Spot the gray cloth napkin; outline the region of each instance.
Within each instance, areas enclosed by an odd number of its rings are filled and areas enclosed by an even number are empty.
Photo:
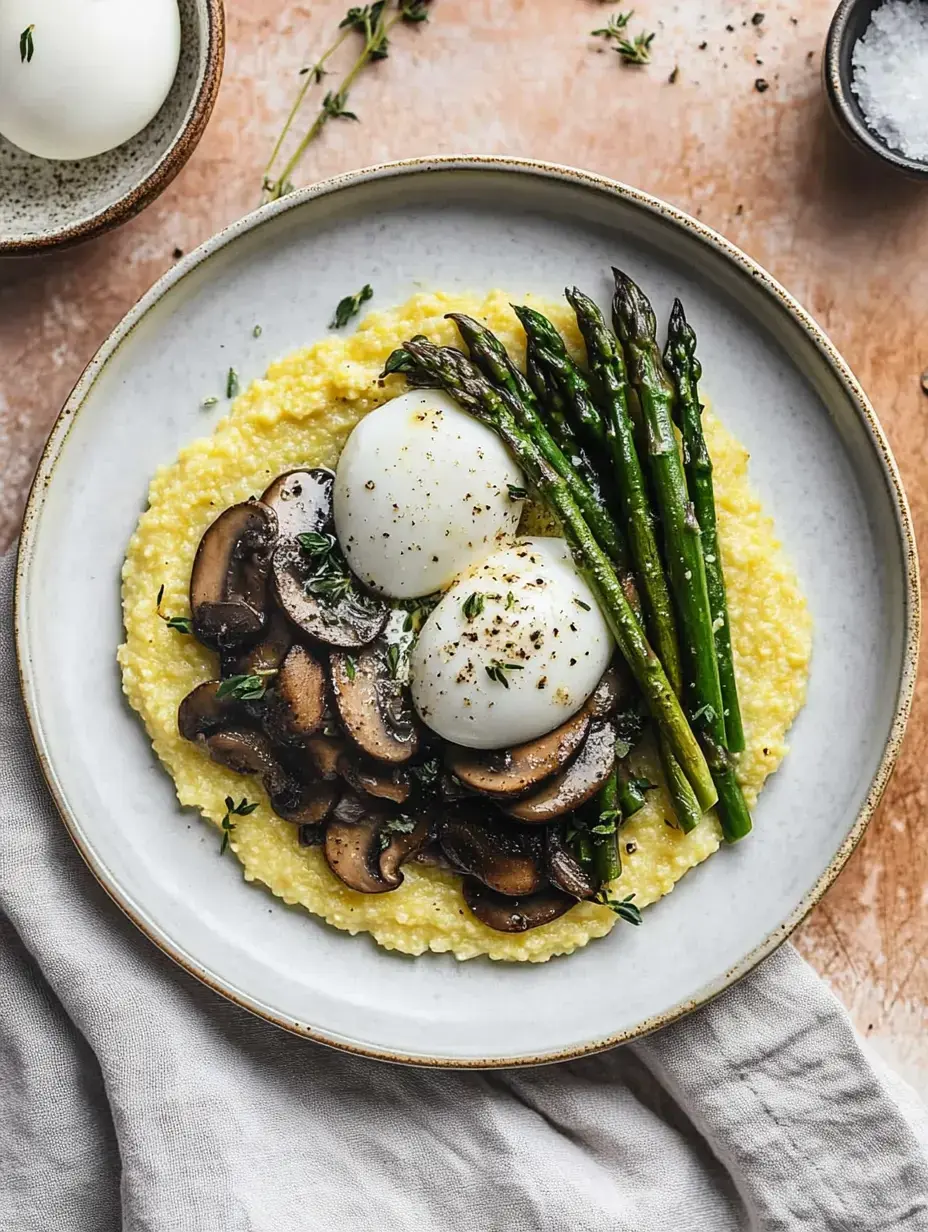
[[[786,946],[715,1003],[642,1042],[585,1060],[532,1070],[487,1072],[426,1071],[365,1061],[287,1035],[216,996],[173,965],[120,914],[87,872],[54,811],[33,755],[19,699],[11,627],[12,559],[0,562],[0,1229],[4,1232],[303,1232],[653,1232],[743,1229],[928,1229],[928,1170],[911,1091],[899,1103],[876,1074],[843,1010],[794,951]]]

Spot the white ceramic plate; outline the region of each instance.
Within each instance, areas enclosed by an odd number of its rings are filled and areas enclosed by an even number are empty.
[[[884,436],[858,384],[819,329],[770,277],[719,236],[660,201],[585,173],[508,159],[426,159],[362,172],[307,189],[248,217],[204,245],[168,273],[116,329],[84,373],[52,434],[28,505],[18,570],[18,645],[25,700],[39,753],[68,830],[99,881],[146,934],[188,970],[224,994],[284,1027],[368,1055],[432,1064],[489,1065],[534,1062],[576,1055],[639,1035],[686,1012],[729,985],[784,939],[833,879],[858,840],[887,782],[903,731],[913,688],[918,632],[917,564],[908,510]],[[679,293],[698,332],[706,393],[752,454],[752,477],[798,570],[816,625],[809,701],[791,734],[792,751],[761,797],[753,837],[689,873],[670,896],[648,910],[644,928],[621,927],[572,956],[542,965],[506,965],[429,955],[413,960],[380,950],[366,937],[352,938],[244,883],[237,862],[217,859],[213,832],[177,807],[170,779],[153,758],[146,735],[122,699],[114,651],[122,636],[118,585],[121,562],[155,468],[211,425],[199,402],[233,363],[248,381],[276,357],[321,336],[340,296],[370,281],[379,306],[399,303],[420,287],[557,294],[574,282],[605,299],[613,262],[642,282],[663,318]]]

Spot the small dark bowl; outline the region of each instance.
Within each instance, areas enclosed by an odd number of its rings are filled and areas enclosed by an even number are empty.
[[[827,37],[823,59],[823,74],[826,93],[831,109],[839,128],[854,145],[877,156],[912,179],[928,181],[928,162],[912,159],[891,148],[868,127],[858,100],[851,88],[852,67],[851,62],[854,47],[869,25],[873,11],[880,6],[883,0],[842,0],[832,20]]]

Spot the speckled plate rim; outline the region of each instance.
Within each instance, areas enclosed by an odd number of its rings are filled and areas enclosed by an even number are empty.
[[[769,273],[719,233],[663,200],[595,173],[541,161],[500,156],[427,156],[383,164],[333,177],[264,206],[216,234],[163,275],[117,325],[84,370],[61,411],[43,450],[27,503],[17,561],[15,599],[15,641],[21,689],[30,730],[42,771],[68,832],[97,881],[115,903],[154,944],[191,975],[236,1004],[291,1033],[371,1059],[440,1068],[508,1068],[576,1059],[637,1039],[694,1011],[734,984],[786,940],[834,881],[860,840],[886,789],[898,756],[913,701],[919,649],[921,609],[917,550],[910,511],[898,468],[874,409],[844,359],[810,315]],[[168,290],[226,245],[278,215],[360,183],[458,170],[471,173],[485,171],[548,179],[587,188],[671,223],[717,253],[752,280],[800,327],[840,383],[877,456],[892,500],[905,577],[903,659],[893,718],[879,763],[863,804],[830,864],[792,912],[738,963],[693,996],[623,1032],[589,1041],[578,1047],[519,1057],[471,1059],[425,1056],[362,1047],[285,1018],[261,1001],[248,997],[196,961],[142,915],[80,837],[79,828],[47,753],[25,646],[25,610],[31,560],[46,493],[69,432],[95,382],[116,349]]]
[[[223,0],[204,0],[207,23],[207,42],[197,86],[184,123],[158,161],[141,181],[111,204],[61,229],[20,239],[5,239],[0,234],[0,256],[22,256],[70,246],[93,238],[128,221],[158,197],[169,185],[188,161],[201,139],[217,98],[223,71],[225,43],[225,18]]]

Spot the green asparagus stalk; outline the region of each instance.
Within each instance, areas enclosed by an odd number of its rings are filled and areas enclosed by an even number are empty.
[[[684,472],[672,421],[673,388],[662,362],[656,339],[656,321],[651,305],[640,289],[622,272],[615,269],[616,290],[612,308],[615,329],[625,347],[630,373],[638,394],[647,430],[649,464],[665,534],[665,558],[680,620],[681,639],[686,667],[684,693],[702,735],[712,744],[713,777],[720,796],[720,819],[725,837],[733,842],[751,830],[750,816],[728,758],[716,756],[726,751],[723,709],[699,525],[689,499]]]
[[[543,420],[551,434],[587,485],[604,500],[600,477],[578,439],[569,420],[565,399],[539,366],[530,347],[526,356],[526,369],[527,379],[536,396]]]
[[[609,776],[600,789],[597,798],[597,806],[599,817],[599,828],[609,832],[596,834],[595,827],[591,836],[593,844],[593,867],[601,886],[607,885],[619,877],[622,869],[618,843],[618,829],[622,819],[622,807],[619,802],[619,764],[615,762]]]
[[[676,298],[671,312],[664,361],[675,383],[677,415],[683,438],[683,456],[689,492],[700,529],[722,697],[727,748],[733,753],[744,750],[744,734],[734,668],[725,583],[718,534],[712,464],[702,427],[702,408],[699,400],[698,382],[702,374],[696,351],[696,336],[686,319],[681,302]]]
[[[629,553],[618,528],[604,507],[599,495],[584,482],[574,464],[552,437],[542,421],[537,398],[526,378],[512,362],[503,345],[489,329],[463,314],[447,314],[456,324],[475,364],[492,382],[511,393],[520,426],[531,435],[537,446],[566,483],[596,539],[624,576],[628,573]]]
[[[639,581],[648,634],[676,692],[681,695],[682,677],[674,613],[654,531],[654,521],[627,407],[627,379],[624,360],[615,338],[595,304],[576,290],[567,293],[587,345],[588,361],[600,394],[597,402],[584,374],[574,365],[558,333],[542,315],[525,309],[530,316],[522,324],[535,335],[541,321],[547,326],[545,348],[538,351],[539,363],[550,370],[563,389],[580,423],[602,440],[611,460],[626,535]]]
[[[663,736],[659,736],[658,742],[660,758],[667,788],[680,829],[685,833],[689,833],[699,824],[703,812],[691,786]]]
[[[401,355],[411,357],[431,378],[477,418],[493,429],[511,450],[530,483],[549,506],[597,598],[606,619],[651,712],[704,809],[710,808],[718,797],[704,756],[659,660],[652,649],[609,560],[593,536],[565,482],[518,422],[512,408],[512,396],[506,391],[496,389],[460,351],[423,342],[405,342]]]

